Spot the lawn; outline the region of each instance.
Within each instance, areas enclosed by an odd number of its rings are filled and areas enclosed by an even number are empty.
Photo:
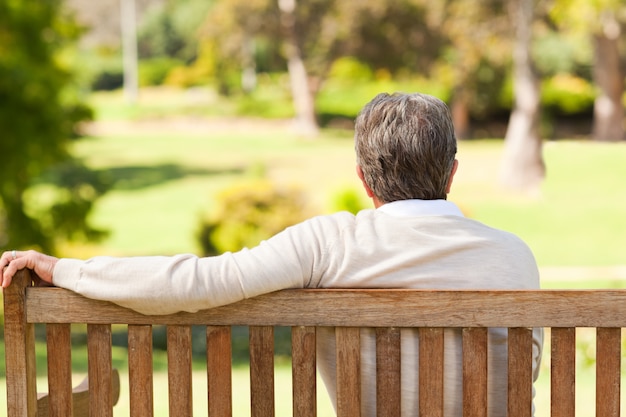
[[[98,245],[67,247],[65,255],[84,257],[95,253],[121,255],[148,254],[168,254],[198,251],[195,235],[200,218],[213,210],[216,192],[261,172],[277,184],[298,187],[307,193],[312,213],[325,213],[333,210],[332,201],[337,192],[348,189],[356,190],[364,197],[354,171],[353,148],[350,131],[327,131],[317,140],[306,140],[294,136],[287,123],[236,119],[186,119],[175,122],[159,120],[136,123],[100,124],[92,137],[76,143],[75,151],[90,167],[104,171],[114,187],[100,199],[92,215],[93,224],[110,230],[110,236]],[[600,267],[626,264],[622,249],[626,244],[626,217],[622,214],[626,203],[626,144],[602,144],[578,141],[548,142],[544,148],[547,176],[538,195],[525,195],[512,192],[500,186],[498,178],[502,142],[494,140],[460,142],[458,157],[460,165],[450,197],[471,217],[489,224],[518,234],[530,245],[541,267],[568,266]],[[593,279],[611,278],[599,276]]]

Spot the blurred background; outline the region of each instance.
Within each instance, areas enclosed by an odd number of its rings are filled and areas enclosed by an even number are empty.
[[[287,226],[311,216],[341,210],[357,211],[370,206],[355,175],[352,136],[353,121],[360,108],[380,92],[417,91],[437,96],[449,104],[457,130],[460,166],[450,198],[470,217],[520,235],[536,254],[545,288],[623,288],[626,281],[626,146],[624,140],[624,91],[626,3],[620,0],[358,0],[52,0],[32,2],[0,0],[0,249],[5,250],[34,248],[60,256],[85,258],[93,255],[214,254],[256,244]]]
[[[521,235],[534,250],[549,286],[552,279],[583,275],[601,285],[620,285],[625,277],[623,248],[626,243],[626,173],[624,137],[624,84],[626,4],[616,0],[511,0],[507,1],[419,0],[342,2],[334,0],[55,0],[33,4],[4,0],[0,7],[0,248],[35,249],[63,256],[195,253],[214,254],[249,246],[308,216],[339,210],[357,211],[369,206],[354,175],[352,128],[358,110],[379,92],[418,91],[437,96],[450,104],[460,144],[460,169],[451,198],[470,216]]]

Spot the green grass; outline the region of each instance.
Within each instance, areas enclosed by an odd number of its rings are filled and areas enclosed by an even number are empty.
[[[587,142],[552,142],[546,144],[544,154],[547,167],[547,176],[540,196],[533,198],[523,198],[505,193],[485,195],[478,201],[466,197],[473,216],[494,226],[512,231],[527,241],[535,253],[540,265],[584,265],[593,266],[626,264],[626,259],[620,248],[626,244],[626,217],[622,214],[626,203],[626,163],[626,144],[602,144]],[[492,175],[498,175],[493,168]]]
[[[170,254],[178,252],[196,252],[195,234],[200,217],[212,209],[216,192],[261,170],[278,184],[300,187],[307,192],[313,213],[330,212],[333,195],[345,188],[360,190],[360,185],[354,173],[354,157],[350,131],[327,131],[318,140],[305,140],[294,136],[286,123],[271,124],[239,119],[193,119],[185,123],[149,122],[106,130],[100,135],[76,143],[75,151],[91,168],[103,170],[114,187],[98,203],[92,215],[94,224],[111,230],[111,236],[89,252],[123,255],[142,254]],[[626,143],[612,144],[566,141],[546,143],[544,155],[548,172],[539,196],[519,195],[501,187],[497,179],[503,142],[494,140],[460,142],[458,158],[460,165],[450,197],[471,217],[496,227],[516,233],[529,244],[541,266],[601,266],[626,264],[622,248],[626,246],[626,217],[622,213],[626,203]],[[87,251],[79,247],[78,257]],[[72,256],[77,247],[67,251]]]

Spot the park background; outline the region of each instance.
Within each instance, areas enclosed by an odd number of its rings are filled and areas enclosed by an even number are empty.
[[[378,92],[419,91],[439,96],[452,107],[458,132],[460,165],[450,197],[468,216],[520,235],[536,254],[544,288],[625,288],[626,279],[626,148],[623,129],[624,39],[625,6],[618,1],[423,1],[419,0],[344,2],[321,0],[307,2],[234,0],[89,1],[69,0],[27,4],[9,0],[0,5],[0,236],[2,250],[35,248],[66,257],[84,258],[96,255],[165,255],[183,252],[210,254],[252,245],[286,226],[312,215],[370,207],[356,177],[351,127],[357,111]],[[579,389],[584,391],[578,413],[591,415],[594,347],[589,334],[579,339]],[[75,362],[84,369],[84,341],[77,336]],[[124,343],[116,338],[116,359],[123,369]],[[545,367],[540,387],[546,388],[549,369]],[[545,401],[545,389],[538,389],[538,405]],[[246,347],[244,334],[237,339],[237,349]],[[165,368],[157,353],[155,368]]]

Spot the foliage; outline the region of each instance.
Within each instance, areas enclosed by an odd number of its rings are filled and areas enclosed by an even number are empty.
[[[174,58],[164,57],[157,57],[155,58],[140,60],[138,69],[139,83],[142,86],[151,86],[162,85],[167,78],[169,73],[175,68],[183,64],[183,61]]]
[[[341,2],[329,0],[298,2],[294,15],[298,44],[312,82],[312,89],[317,90],[324,82],[333,63],[340,57],[358,56],[360,61],[376,71],[384,70],[396,73],[409,70],[413,72],[425,72],[434,61],[443,39],[439,29],[428,21],[426,6],[418,2],[407,0],[399,2]],[[208,16],[201,33],[204,38],[216,46],[215,52],[220,59],[214,61],[218,78],[229,72],[240,72],[249,62],[251,57],[264,71],[285,71],[285,56],[283,23],[274,1],[265,0],[232,0],[217,3]],[[252,51],[245,46],[252,43]]]
[[[151,181],[130,189],[116,188],[99,201],[92,215],[93,222],[111,229],[111,235],[91,249],[91,253],[142,254],[168,254],[200,251],[197,240],[199,222],[198,213],[206,213],[217,208],[214,197],[232,184],[247,180],[249,163],[265,164],[269,176],[297,185],[306,192],[307,201],[316,214],[331,210],[334,194],[339,187],[361,189],[354,171],[354,154],[351,130],[323,129],[321,140],[307,141],[294,139],[283,122],[233,118],[207,119],[195,118],[188,131],[179,124],[158,123],[151,132],[139,129],[107,134],[77,144],[77,155],[88,159],[88,163],[104,172],[114,173],[120,180],[155,176],[171,164],[178,168],[173,174],[160,174],[159,181]],[[497,183],[502,146],[501,139],[461,141],[458,156],[460,163],[450,198],[474,219],[518,234],[529,244],[542,266],[619,265],[624,263],[623,248],[626,244],[626,221],[622,211],[626,204],[626,163],[626,144],[598,144],[561,137],[545,143],[544,153],[548,174],[539,197],[512,195]],[[105,93],[118,99],[105,105],[112,107],[124,107],[124,99],[120,93]],[[173,104],[181,102],[184,92],[172,93],[162,103]],[[73,248],[64,248],[65,255],[81,257],[85,250],[83,244],[72,253]],[[152,106],[157,100],[146,93],[139,106]],[[338,95],[351,101],[352,96],[348,87]],[[159,114],[175,114],[181,108],[171,108]],[[199,134],[199,128],[211,135]],[[149,161],[161,161],[148,167]]]
[[[347,211],[351,213],[355,214],[367,207],[363,202],[361,196],[363,191],[358,191],[352,188],[346,188],[335,193],[333,197],[331,211]]]
[[[332,63],[329,73],[329,78],[339,81],[346,82],[366,82],[373,81],[375,77],[374,73],[370,67],[355,57],[347,56],[345,57],[340,57]]]
[[[211,219],[202,221],[198,238],[205,254],[214,255],[229,251],[237,251],[245,247],[252,247],[288,227],[303,220],[307,217],[307,212],[302,194],[296,191],[286,191],[278,188],[267,180],[255,180],[230,187],[217,196],[218,211]]]
[[[198,55],[197,59],[192,63],[188,65],[181,65],[172,69],[165,80],[166,85],[174,86],[183,88],[208,84],[215,81],[216,59],[215,46],[211,42],[201,41],[199,44]],[[222,79],[221,83],[225,83]]]
[[[545,109],[557,114],[581,114],[591,112],[596,94],[594,87],[585,79],[568,74],[562,73],[554,76],[545,80],[542,87],[542,102]]]
[[[375,73],[371,74],[372,80],[364,80],[367,75],[363,68],[366,65],[351,59],[339,59],[336,64],[331,68],[330,75],[318,93],[316,100],[316,107],[322,126],[326,125],[336,118],[354,119],[363,106],[380,92],[386,92],[391,93],[397,91],[412,92],[416,91],[436,96],[445,101],[449,99],[451,93],[448,85],[439,78],[428,79],[417,76],[404,78],[396,77],[390,77],[388,73],[380,70]],[[354,74],[354,78],[349,76],[350,73]]]
[[[0,2],[0,129],[2,136],[0,143],[0,154],[4,156],[0,169],[0,245],[18,248],[35,246],[48,251],[53,251],[55,240],[70,237],[80,231],[89,236],[97,234],[84,220],[98,194],[81,192],[87,184],[67,176],[56,177],[61,181],[51,183],[61,191],[50,202],[50,225],[29,210],[27,196],[30,187],[46,172],[57,170],[62,166],[80,167],[80,163],[72,160],[67,149],[77,134],[77,123],[91,117],[91,111],[82,104],[72,85],[72,76],[60,58],[60,54],[80,33],[75,22],[63,12],[60,1],[26,3],[18,1]],[[70,231],[75,225],[78,229]]]
[[[149,9],[138,31],[138,47],[140,58],[172,58],[181,60],[187,63],[191,62],[197,57],[198,40],[197,31],[208,11],[212,6],[213,1],[201,0],[169,0],[161,4]]]
[[[547,25],[537,32],[536,39],[533,46],[533,55],[538,71],[544,76],[554,76],[558,74],[569,74],[590,79],[590,63],[592,60],[593,49],[587,34],[575,33],[554,30]]]

